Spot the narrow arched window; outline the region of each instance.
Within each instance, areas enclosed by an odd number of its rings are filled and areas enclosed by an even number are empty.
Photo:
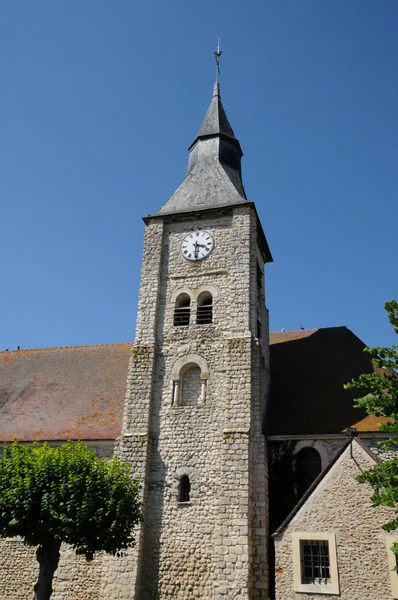
[[[190,496],[191,486],[190,481],[188,475],[183,475],[181,478],[180,482],[179,491],[179,502],[189,502],[190,500]]]
[[[174,312],[174,326],[188,326],[190,318],[190,306],[191,300],[189,295],[185,293],[178,295],[176,300]]]
[[[321,457],[318,451],[312,447],[304,447],[296,455],[295,459],[296,463],[297,487],[297,497],[300,498],[316,478],[322,470]]]
[[[199,295],[197,302],[197,314],[196,323],[199,325],[204,324],[208,324],[212,323],[213,311],[213,298],[211,292],[204,292]]]

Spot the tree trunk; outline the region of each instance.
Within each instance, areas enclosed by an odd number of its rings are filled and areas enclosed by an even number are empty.
[[[60,556],[60,543],[55,541],[51,543],[39,546],[36,552],[36,557],[39,563],[39,573],[37,581],[34,587],[34,600],[50,600],[52,592],[52,585],[54,573],[57,569]]]

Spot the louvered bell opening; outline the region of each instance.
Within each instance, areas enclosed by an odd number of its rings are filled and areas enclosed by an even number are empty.
[[[177,298],[174,313],[174,327],[188,326],[190,319],[190,297],[186,294],[182,294]]]
[[[206,292],[206,293],[200,295],[198,299],[196,324],[200,325],[205,324],[211,324],[213,315],[212,295]]]

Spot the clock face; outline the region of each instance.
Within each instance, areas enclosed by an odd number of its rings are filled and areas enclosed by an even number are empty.
[[[184,258],[191,261],[195,261],[203,259],[209,255],[212,250],[214,245],[214,241],[211,235],[207,231],[199,230],[188,234],[183,240],[181,244],[181,253]]]

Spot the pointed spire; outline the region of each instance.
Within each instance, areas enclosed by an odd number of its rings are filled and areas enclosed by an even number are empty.
[[[192,148],[199,138],[210,137],[210,136],[223,135],[234,140],[239,146],[239,143],[229,122],[221,101],[220,86],[219,82],[215,81],[212,99],[208,109],[195,140],[191,146],[190,149]]]
[[[220,88],[217,76],[214,86],[212,99],[196,138],[189,148],[189,156],[187,176],[174,193],[157,213],[153,215],[173,214],[241,204],[247,201],[241,177],[241,158],[243,154],[239,143],[229,122],[221,101]],[[216,57],[217,74],[219,65],[218,61],[221,53],[218,46]]]

